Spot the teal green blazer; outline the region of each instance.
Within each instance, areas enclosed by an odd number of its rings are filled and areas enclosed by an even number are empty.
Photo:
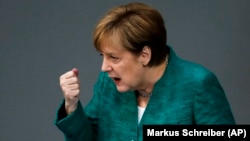
[[[235,124],[235,122],[231,109],[224,91],[215,75],[207,69],[200,65],[182,59],[176,56],[176,55],[170,47],[169,64],[162,77],[155,85],[149,102],[140,123],[138,125],[138,116],[136,95],[133,91],[122,93],[118,92],[115,85],[112,80],[108,77],[107,73],[101,72],[97,81],[94,87],[94,95],[84,109],[79,101],[76,111],[69,115],[65,115],[64,102],[60,107],[57,113],[55,124],[63,133],[66,141],[89,141],[93,140],[104,141],[125,141],[132,140],[137,141],[142,141],[142,126],[148,124],[187,125],[199,125],[204,124],[208,125],[223,124]]]

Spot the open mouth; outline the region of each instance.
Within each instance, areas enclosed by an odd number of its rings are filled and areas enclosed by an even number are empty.
[[[115,83],[118,84],[121,82],[121,78],[115,77],[112,78]]]

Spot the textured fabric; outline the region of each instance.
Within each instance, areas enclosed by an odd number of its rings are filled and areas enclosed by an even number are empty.
[[[149,102],[146,108],[140,123],[138,124],[138,118],[137,103],[135,93],[131,91],[131,92],[120,93],[116,90],[116,86],[106,73],[101,72],[97,82],[94,88],[94,94],[91,100],[83,110],[80,101],[76,111],[73,113],[65,117],[61,116],[65,113],[63,103],[61,106],[57,114],[55,123],[64,134],[67,141],[88,141],[92,140],[105,141],[122,141],[135,140],[142,141],[142,126],[148,124],[170,124],[179,125],[202,124],[212,125],[219,124],[235,124],[235,121],[225,94],[219,82],[214,74],[202,66],[179,58],[175,54],[171,47],[168,66],[160,80],[155,85]]]

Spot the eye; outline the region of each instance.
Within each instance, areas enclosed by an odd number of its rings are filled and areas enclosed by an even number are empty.
[[[110,58],[115,59],[113,60],[118,60],[119,58],[111,55]]]
[[[120,58],[113,55],[111,55],[109,56],[112,62],[116,64],[119,62],[120,62],[121,59]]]

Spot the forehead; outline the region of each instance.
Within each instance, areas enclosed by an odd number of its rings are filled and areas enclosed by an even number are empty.
[[[113,34],[113,35],[108,36],[104,36],[100,41],[99,51],[104,53],[105,52],[109,52],[107,53],[121,51],[125,51],[125,49],[126,48],[122,47],[121,41],[120,43],[120,39],[118,35]]]

